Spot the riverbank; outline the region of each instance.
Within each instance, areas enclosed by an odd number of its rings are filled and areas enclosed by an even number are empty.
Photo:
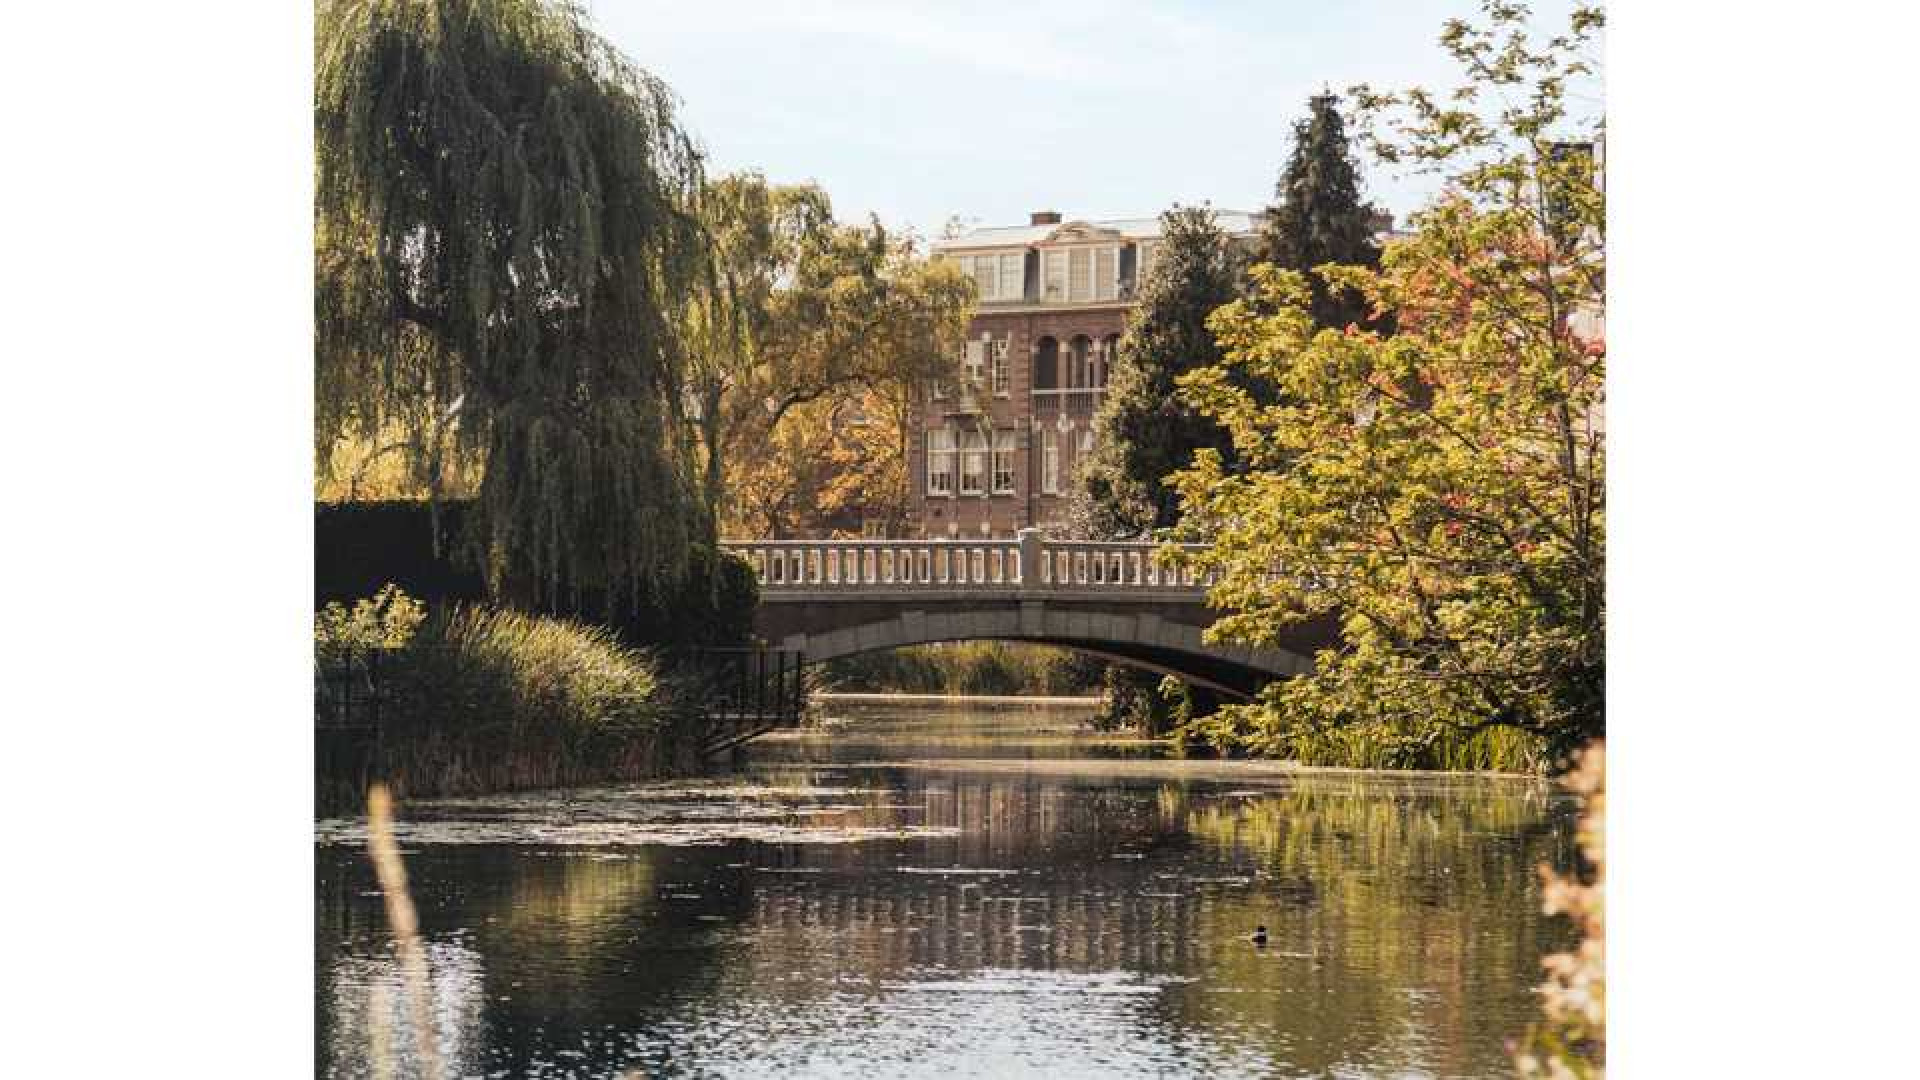
[[[404,798],[465,795],[653,779],[694,766],[689,723],[650,655],[622,644],[606,629],[562,619],[457,605],[428,616],[424,606],[390,586],[351,607],[331,603],[316,617],[316,810],[323,814],[356,809],[376,779]]]
[[[827,704],[838,703],[868,704],[875,703],[976,705],[981,706],[1010,705],[1087,707],[1092,708],[1104,705],[1106,700],[1103,696],[997,695],[968,694],[821,691],[810,695],[810,701]]]

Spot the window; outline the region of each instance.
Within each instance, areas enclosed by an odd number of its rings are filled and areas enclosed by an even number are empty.
[[[1104,388],[1110,380],[1113,366],[1117,359],[1120,339],[1119,334],[1111,334],[1102,340],[1097,361],[1096,376],[1094,386]]]
[[[1059,387],[1058,355],[1059,351],[1058,342],[1053,338],[1048,336],[1041,338],[1037,344],[1033,375],[1033,388],[1039,390],[1051,390]]]
[[[975,282],[979,300],[986,302],[1018,301],[1024,298],[1024,252],[1011,252],[961,256],[955,256],[955,263],[961,271]]]
[[[1078,431],[1075,464],[1075,470],[1081,469],[1092,455],[1094,446],[1094,432],[1089,428]]]
[[[1083,335],[1077,335],[1071,340],[1068,370],[1068,385],[1072,388],[1078,389],[1092,386],[1092,344],[1091,339]]]
[[[1106,301],[1112,300],[1117,296],[1118,278],[1118,247],[1109,246],[1097,249],[1094,253],[1094,277],[1095,299]]]
[[[1009,429],[1001,429],[993,432],[992,461],[992,489],[994,494],[1013,494],[1015,490],[1014,475],[1015,443],[1015,432]]]
[[[961,433],[961,461],[960,494],[975,495],[984,493],[987,476],[987,439],[981,431],[972,430]]]
[[[1058,302],[1066,301],[1068,283],[1067,252],[1062,249],[1042,252],[1043,285],[1042,296],[1043,301]]]
[[[991,356],[991,378],[993,395],[1000,397],[1008,397],[1010,392],[1009,357],[1010,337],[1004,336],[996,341],[990,342]]]
[[[1013,252],[999,255],[1000,299],[1005,300],[1017,301],[1025,299],[1025,252]]]
[[[963,375],[965,383],[970,387],[978,387],[983,380],[987,340],[983,339],[965,341],[963,357]]]
[[[1042,456],[1041,487],[1044,494],[1057,494],[1059,490],[1060,462],[1060,434],[1051,428],[1042,431]]]
[[[1083,302],[1093,299],[1092,281],[1092,251],[1084,246],[1069,250],[1069,299],[1076,302]]]
[[[1135,277],[1135,291],[1137,295],[1147,276],[1157,245],[1156,241],[1140,241],[1137,246]]]
[[[954,486],[955,452],[954,433],[948,428],[927,431],[927,494],[932,495],[952,495]]]

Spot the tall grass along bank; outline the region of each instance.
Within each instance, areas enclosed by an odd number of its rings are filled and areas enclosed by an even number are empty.
[[[822,680],[822,691],[956,695],[1010,695],[1077,696],[1099,691],[1100,666],[1063,649],[998,641],[970,641],[916,646],[853,656],[829,662]]]
[[[315,619],[319,722],[363,733],[364,754],[320,753],[317,795],[323,810],[342,811],[361,805],[367,781],[381,778],[401,797],[449,795],[642,779],[682,766],[692,739],[679,737],[690,720],[677,710],[651,655],[621,644],[609,630],[563,619],[461,605],[428,616],[416,602],[390,587],[350,608],[332,603]]]

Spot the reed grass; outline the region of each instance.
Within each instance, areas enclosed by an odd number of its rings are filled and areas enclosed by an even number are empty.
[[[432,1005],[430,972],[404,865],[392,829],[392,796],[384,784],[375,783],[368,792],[368,852],[380,886],[389,923],[396,942],[415,1041],[415,1052],[425,1076],[433,1080],[442,1075]],[[393,1075],[389,1035],[385,1030],[385,1014],[377,1002],[370,1031],[370,1057],[377,1078]]]
[[[1100,666],[1063,649],[1001,641],[967,641],[916,646],[843,658],[827,664],[820,688],[847,692],[906,693],[957,695],[1076,695],[1095,692],[1100,688]]]
[[[1548,742],[1537,735],[1509,727],[1491,727],[1468,733],[1445,725],[1359,723],[1315,731],[1280,726],[1272,713],[1256,707],[1231,706],[1203,716],[1188,718],[1174,734],[1184,740],[1254,756],[1290,760],[1305,765],[1355,768],[1454,771],[1483,771],[1534,774],[1548,772],[1554,761]]]
[[[425,618],[403,640],[380,648],[381,707],[375,773],[401,797],[465,794],[650,778],[666,771],[687,739],[674,738],[686,712],[673,704],[651,655],[622,644],[610,630],[569,620],[460,605]],[[361,796],[354,783],[321,775],[323,809],[342,810]],[[331,647],[323,618],[316,647],[324,659]],[[365,635],[365,628],[347,620],[347,632]]]

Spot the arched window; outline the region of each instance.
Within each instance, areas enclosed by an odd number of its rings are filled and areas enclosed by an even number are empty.
[[[1076,389],[1091,387],[1092,341],[1085,335],[1077,335],[1070,341],[1069,386]]]
[[[1038,339],[1033,374],[1033,388],[1051,390],[1059,387],[1059,347],[1057,342],[1051,335]]]
[[[1098,363],[1096,386],[1105,387],[1109,382],[1118,351],[1120,338],[1120,334],[1110,334],[1102,340]]]

